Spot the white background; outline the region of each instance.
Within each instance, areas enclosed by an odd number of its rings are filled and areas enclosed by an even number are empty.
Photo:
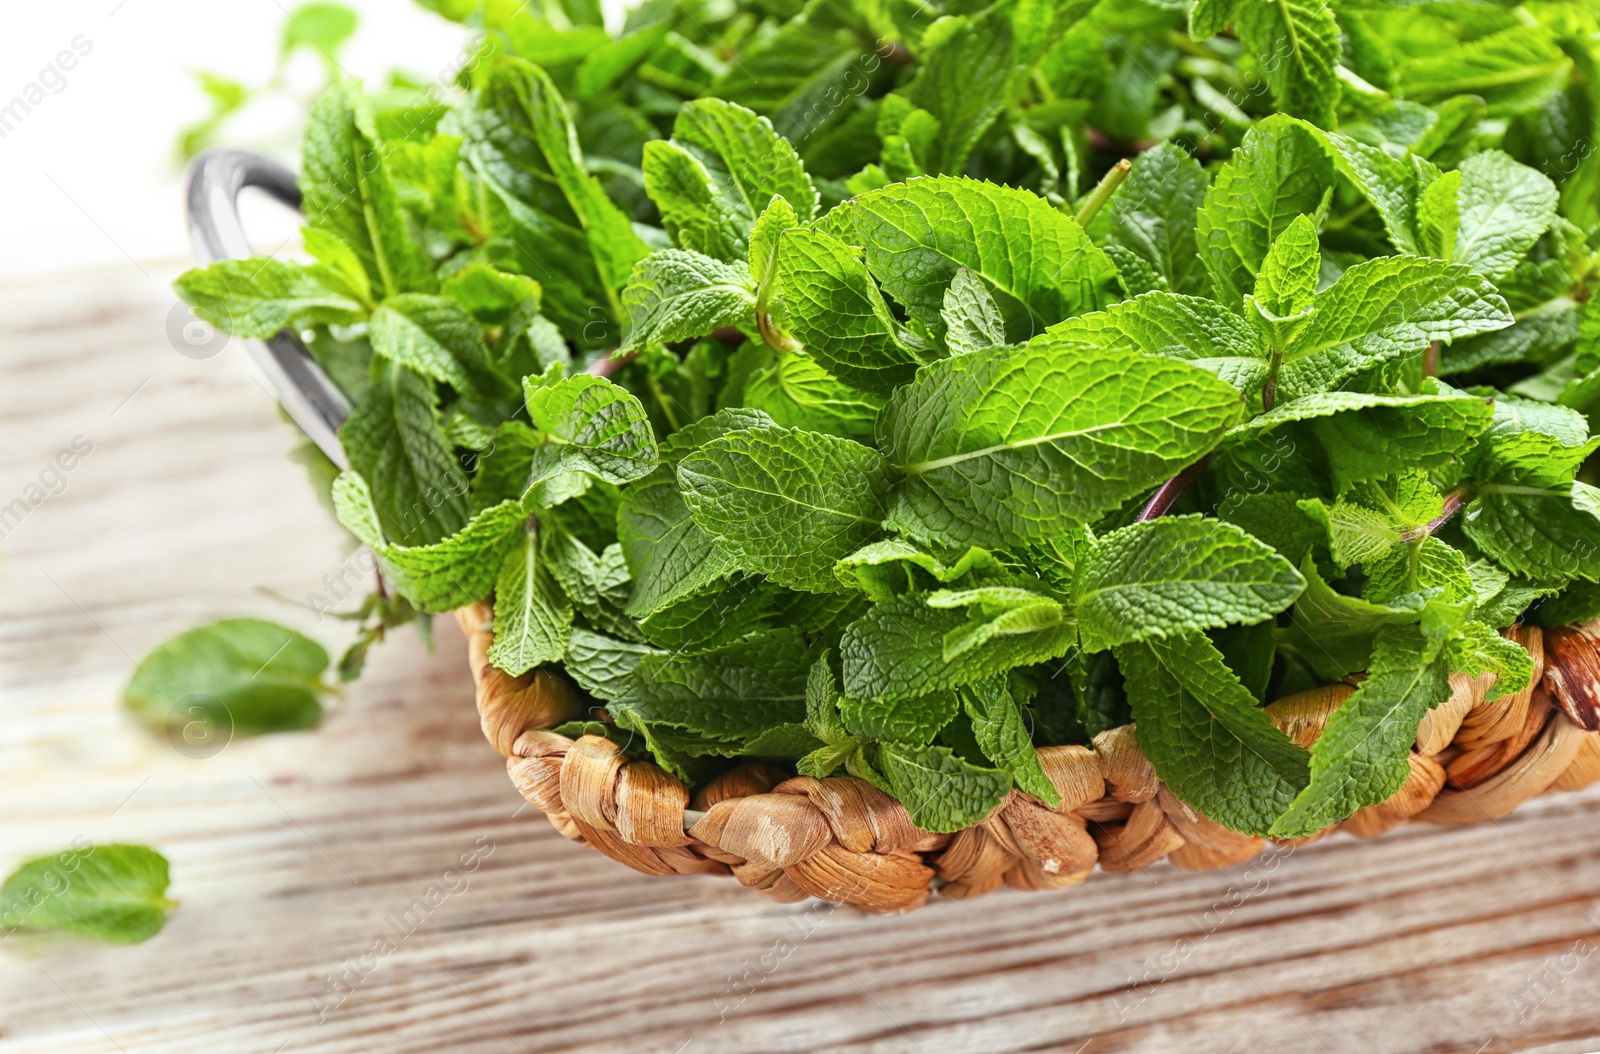
[[[294,0],[165,0],[51,0],[45,3],[8,0],[0,33],[0,106],[16,96],[80,33],[93,44],[58,94],[50,94],[0,139],[0,276],[35,276],[45,271],[105,263],[178,259],[189,253],[180,200],[182,168],[174,143],[179,129],[207,115],[210,106],[191,73],[205,68],[255,86],[270,80],[276,66],[283,23]],[[396,67],[430,81],[449,71],[470,33],[405,0],[344,0],[362,14],[361,26],[340,57],[343,69],[375,83]],[[225,143],[265,150],[293,163],[304,101],[279,97],[244,111],[223,132]],[[322,81],[320,58],[302,50],[285,73],[288,83],[306,96]]]

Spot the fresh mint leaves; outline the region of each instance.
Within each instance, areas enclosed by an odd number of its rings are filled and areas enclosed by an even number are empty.
[[[438,612],[493,596],[496,665],[511,675],[559,669],[586,693],[591,715],[568,732],[603,734],[694,785],[749,757],[817,776],[849,772],[897,797],[923,829],[952,832],[982,820],[1014,791],[1057,802],[1034,750],[1127,724],[1171,792],[1214,821],[1259,836],[1304,837],[1394,793],[1420,718],[1447,695],[1450,676],[1493,675],[1498,694],[1526,684],[1533,660],[1501,631],[1520,619],[1577,623],[1600,611],[1599,324],[1590,317],[1600,220],[1593,12],[1565,2],[1522,11],[1201,0],[1185,12],[1121,0],[1085,5],[869,6],[844,4],[641,11],[613,38],[584,4],[549,12],[435,4],[487,33],[454,102],[340,84],[316,106],[304,150],[308,262],[235,261],[189,272],[177,287],[203,317],[246,337],[310,330],[312,353],[355,404],[339,435],[349,467],[332,486],[340,521],[376,555],[394,605]],[[1365,673],[1309,752],[1276,730],[1263,703]]]
[[[176,902],[167,898],[170,865],[160,853],[139,844],[87,844],[25,862],[0,884],[0,936],[19,932],[60,931],[112,943],[128,944],[146,941],[160,931]]]

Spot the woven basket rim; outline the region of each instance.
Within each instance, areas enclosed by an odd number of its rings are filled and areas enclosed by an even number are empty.
[[[815,897],[885,915],[921,907],[933,892],[952,899],[976,896],[1005,886],[1034,891],[1080,884],[1095,870],[1137,871],[1164,858],[1185,869],[1204,870],[1244,863],[1275,841],[1228,830],[1177,799],[1138,749],[1132,724],[1101,732],[1090,745],[1036,747],[1037,756],[1063,800],[1055,809],[1015,789],[983,821],[951,834],[919,830],[899,802],[858,777],[795,777],[775,764],[739,763],[695,791],[649,760],[629,760],[618,743],[590,734],[575,740],[547,730],[580,715],[580,694],[559,670],[536,669],[514,678],[490,663],[492,608],[482,601],[455,612],[467,641],[484,737],[505,757],[512,784],[565,836],[646,874],[727,874],[771,900],[788,903]],[[1451,675],[1452,696],[1422,718],[1405,783],[1388,799],[1307,838],[1275,844],[1302,845],[1338,830],[1370,838],[1410,820],[1449,824],[1498,819],[1538,794],[1587,786],[1600,776],[1600,699],[1594,698],[1600,665],[1600,619],[1581,628],[1545,631],[1520,624],[1503,631],[1533,655],[1536,669],[1527,688],[1494,701],[1487,698],[1492,676]],[[1264,707],[1280,729],[1301,746],[1309,746],[1354,686],[1340,682],[1274,701]]]

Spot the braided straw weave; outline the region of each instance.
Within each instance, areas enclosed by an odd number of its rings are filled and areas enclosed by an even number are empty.
[[[580,715],[585,703],[561,673],[541,669],[513,678],[489,663],[491,607],[477,603],[456,613],[467,639],[483,733],[504,757],[515,787],[564,835],[647,874],[729,874],[769,899],[786,903],[816,897],[888,915],[920,907],[936,887],[944,897],[969,898],[1000,888],[1051,889],[1082,883],[1094,869],[1131,872],[1166,858],[1179,867],[1201,871],[1240,863],[1261,852],[1267,840],[1230,831],[1176,799],[1138,749],[1132,724],[1105,731],[1089,746],[1038,747],[1039,761],[1063,799],[1055,810],[1016,790],[981,823],[950,835],[916,829],[902,805],[861,779],[793,777],[771,764],[750,763],[731,768],[694,793],[651,761],[629,761],[620,746],[600,736],[573,739],[545,730]],[[1452,675],[1453,697],[1427,714],[1419,725],[1408,778],[1395,794],[1335,826],[1369,838],[1410,819],[1462,824],[1504,816],[1536,794],[1586,787],[1600,778],[1600,619],[1576,630],[1508,629],[1536,660],[1529,688],[1491,702],[1485,699],[1491,679]],[[1336,683],[1275,701],[1265,708],[1279,728],[1299,745],[1309,747],[1354,686]]]

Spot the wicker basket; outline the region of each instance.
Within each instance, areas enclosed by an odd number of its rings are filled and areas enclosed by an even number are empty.
[[[1238,864],[1261,852],[1267,840],[1227,830],[1176,799],[1137,748],[1132,724],[1102,732],[1092,746],[1039,747],[1038,758],[1063,799],[1055,810],[1016,790],[983,822],[951,835],[916,829],[903,806],[866,782],[852,777],[799,778],[771,764],[745,763],[718,776],[692,796],[682,782],[649,761],[629,761],[618,744],[594,735],[574,740],[546,730],[580,714],[580,693],[558,672],[539,669],[514,679],[489,663],[491,607],[481,603],[456,612],[467,638],[483,734],[505,758],[513,785],[564,835],[649,875],[728,874],[765,897],[784,903],[815,897],[889,915],[924,905],[933,890],[960,899],[1008,886],[1031,891],[1080,884],[1093,870],[1136,871],[1165,857],[1181,868],[1204,870]],[[1406,783],[1387,801],[1363,809],[1336,827],[1369,838],[1411,819],[1444,824],[1497,819],[1541,792],[1582,788],[1600,779],[1600,632],[1599,620],[1581,628],[1549,631],[1516,627],[1506,632],[1533,654],[1536,671],[1527,690],[1487,702],[1488,679],[1452,675],[1453,696],[1421,721]],[[1331,714],[1355,688],[1338,683],[1277,701],[1265,707],[1279,728],[1302,747],[1314,742]]]

